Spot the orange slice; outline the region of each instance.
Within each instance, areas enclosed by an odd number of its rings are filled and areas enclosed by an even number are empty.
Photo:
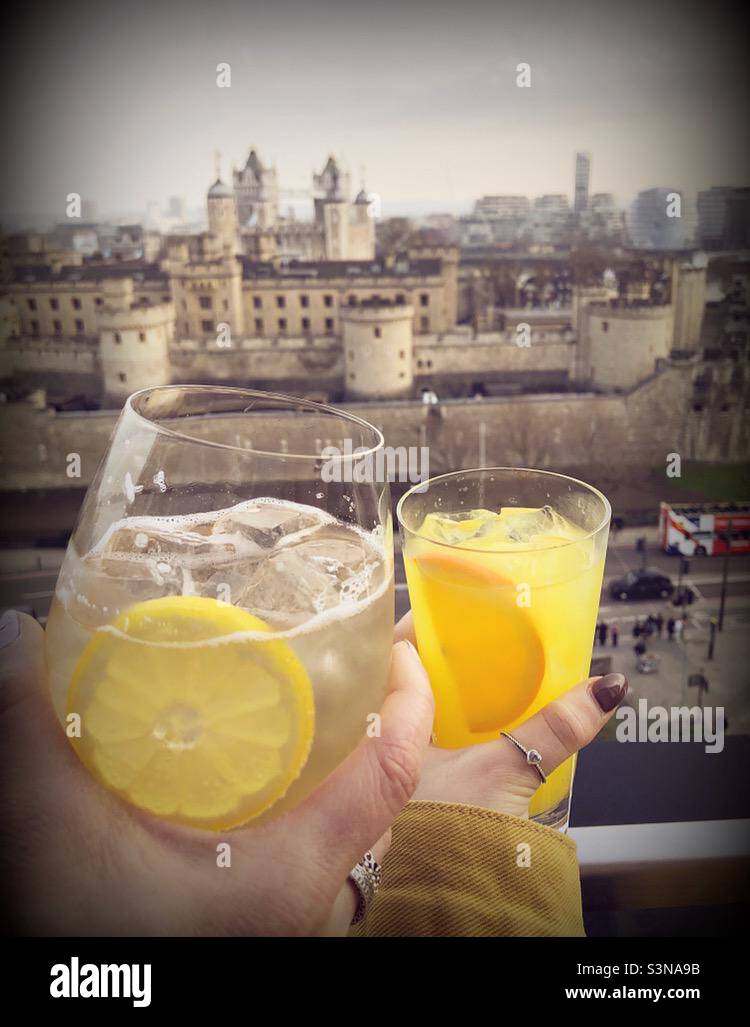
[[[469,730],[476,733],[501,729],[521,716],[537,696],[545,671],[545,656],[541,639],[527,608],[519,605],[516,587],[483,562],[481,557],[474,559],[446,553],[429,552],[413,558],[434,631],[461,703]]]

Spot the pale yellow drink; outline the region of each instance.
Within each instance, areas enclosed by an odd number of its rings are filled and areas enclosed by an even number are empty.
[[[499,731],[513,728],[588,675],[604,565],[606,537],[571,522],[552,508],[451,509],[444,495],[439,510],[413,517],[404,533],[404,559],[418,646],[436,695],[435,743],[446,748],[457,748],[498,738]],[[550,774],[533,798],[530,812],[535,819],[558,826],[565,822],[574,766],[573,758]]]
[[[393,624],[393,586],[391,553],[381,530],[370,532],[342,523],[317,508],[262,498],[223,510],[182,517],[134,517],[115,522],[87,554],[78,554],[71,544],[61,572],[45,635],[52,693],[59,717],[67,727],[71,713],[83,717],[83,738],[75,747],[100,782],[136,805],[165,818],[219,830],[262,814],[274,815],[299,803],[354,749],[380,708],[386,691]]]

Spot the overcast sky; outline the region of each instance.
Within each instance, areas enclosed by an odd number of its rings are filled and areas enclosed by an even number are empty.
[[[435,2],[431,0],[245,0],[74,2],[29,4],[7,25],[3,47],[3,138],[9,149],[3,166],[0,214],[7,222],[26,212],[64,213],[64,196],[73,190],[96,202],[101,213],[138,211],[149,201],[182,194],[191,206],[200,205],[213,176],[214,150],[221,150],[226,178],[233,162],[244,163],[251,144],[278,169],[282,188],[304,188],[331,151],[342,159],[357,186],[364,165],[368,188],[381,194],[383,212],[466,209],[482,193],[571,192],[575,149],[592,151],[592,191],[612,191],[623,205],[640,189],[662,184],[690,192],[714,184],[748,184],[747,101],[747,39],[729,4],[663,0],[516,0]],[[216,87],[216,64],[231,64],[231,89]],[[531,64],[531,89],[515,86],[518,62]]]

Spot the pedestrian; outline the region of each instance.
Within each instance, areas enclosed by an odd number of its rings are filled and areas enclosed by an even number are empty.
[[[601,646],[605,646],[607,641],[608,631],[608,626],[606,622],[602,621],[599,626],[599,643]]]
[[[663,635],[664,621],[664,617],[660,611],[655,618],[655,623],[659,639],[661,639]]]
[[[610,634],[612,645],[615,649],[618,645],[619,635],[619,627],[616,622],[611,625],[610,630]]]
[[[637,658],[639,658],[645,654],[646,650],[646,643],[641,639],[635,644],[634,648],[634,652]]]
[[[632,633],[633,637],[637,639],[641,634],[642,630],[642,626],[640,621],[637,617],[633,626]]]
[[[682,615],[675,620],[674,630],[676,639],[680,641],[682,637],[684,625],[684,620]]]
[[[675,627],[676,623],[674,617],[670,616],[667,621],[667,633],[669,641],[673,641],[674,639]]]

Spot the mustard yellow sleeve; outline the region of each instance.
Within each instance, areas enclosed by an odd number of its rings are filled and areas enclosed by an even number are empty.
[[[351,929],[352,936],[584,936],[576,844],[562,833],[516,817],[468,805],[415,801],[409,804],[393,825],[391,847],[384,860],[381,886],[362,923]]]

